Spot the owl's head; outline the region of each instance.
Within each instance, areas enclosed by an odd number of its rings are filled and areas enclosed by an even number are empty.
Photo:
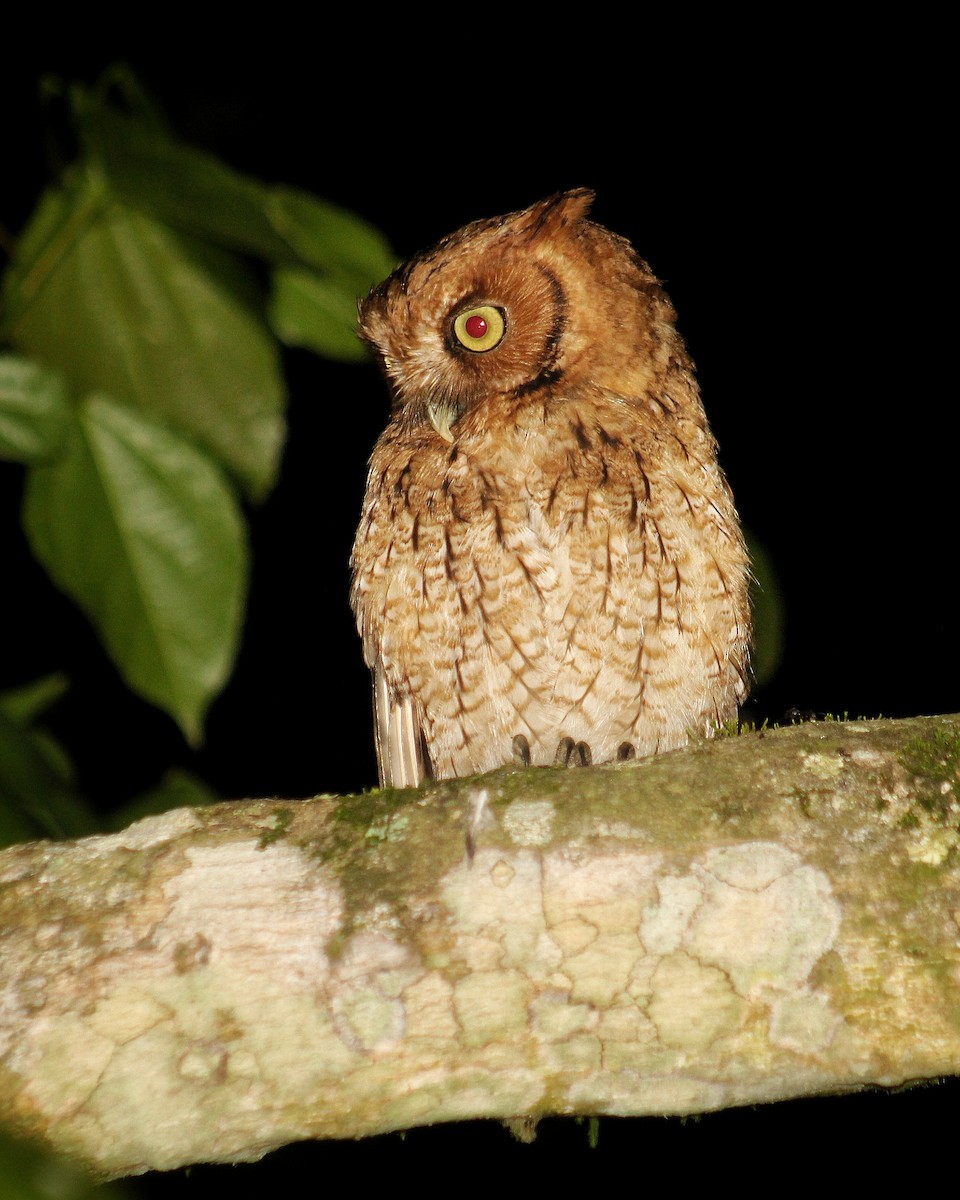
[[[517,213],[469,224],[401,267],[372,291],[360,308],[360,334],[373,348],[391,385],[395,414],[410,422],[428,421],[450,441],[457,419],[495,397],[542,399],[547,392],[570,395],[586,383],[628,398],[644,396],[669,360],[687,363],[684,348],[672,325],[675,313],[655,277],[626,241],[586,218],[594,193],[581,189],[555,195]]]

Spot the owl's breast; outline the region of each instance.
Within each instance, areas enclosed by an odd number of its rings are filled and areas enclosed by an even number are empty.
[[[672,437],[659,442],[629,426],[629,414],[616,409],[604,423],[567,405],[557,419],[520,422],[495,436],[485,431],[454,441],[383,438],[372,460],[365,508],[354,551],[353,601],[370,666],[380,663],[392,688],[415,699],[435,773],[462,775],[508,762],[510,742],[519,733],[528,741],[534,763],[550,763],[560,735],[589,743],[597,761],[613,757],[624,742],[645,753],[684,743],[691,729],[726,719],[742,691],[749,623],[746,604],[746,559],[728,492],[711,454],[694,452]]]

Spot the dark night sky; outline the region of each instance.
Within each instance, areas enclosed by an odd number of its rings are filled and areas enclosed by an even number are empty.
[[[89,80],[117,53],[125,54],[181,133],[251,174],[304,187],[357,211],[382,228],[402,257],[471,219],[512,210],[561,188],[594,186],[596,220],[629,237],[666,284],[698,369],[705,402],[744,521],[776,564],[786,612],[786,653],[776,678],[756,696],[755,714],[777,720],[787,708],[892,716],[960,710],[954,569],[957,535],[955,385],[938,314],[946,185],[928,116],[936,98],[916,93],[909,106],[879,63],[851,79],[844,61],[822,58],[805,69],[717,67],[694,101],[678,78],[638,78],[630,94],[590,87],[535,99],[442,74],[433,62],[356,62],[349,85],[284,61],[165,62],[123,46],[54,55],[38,66]],[[373,368],[342,368],[290,353],[290,437],[280,485],[253,521],[255,570],[245,643],[234,679],[212,711],[205,749],[191,756],[167,719],[128,699],[83,625],[25,561],[15,613],[30,631],[12,650],[0,687],[64,666],[76,682],[57,719],[90,791],[118,799],[147,784],[172,760],[200,771],[227,797],[357,790],[375,783],[367,680],[347,603],[347,559],[362,495],[366,457],[386,417],[386,392]],[[810,1103],[699,1122],[606,1122],[607,1163],[619,1152],[658,1163],[664,1156],[746,1152],[752,1138],[787,1148],[800,1136],[825,1147],[851,1119],[869,1124],[872,1138],[906,1119],[930,1128],[945,1117],[948,1089]],[[363,1166],[367,1150],[400,1171],[452,1146],[510,1167],[582,1157],[583,1130],[563,1122],[549,1127],[538,1151],[512,1147],[497,1127],[435,1132],[341,1148],[305,1147],[270,1161],[294,1171]],[[17,229],[44,180],[41,127],[30,68],[11,85],[13,172],[0,189],[0,222]],[[0,478],[3,539],[13,545],[18,481],[10,471]],[[199,1171],[184,1185],[186,1197],[224,1177]],[[118,773],[116,747],[133,743],[143,750]]]

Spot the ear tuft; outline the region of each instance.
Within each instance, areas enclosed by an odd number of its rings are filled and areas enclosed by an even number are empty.
[[[593,189],[581,188],[554,194],[516,214],[517,231],[529,237],[540,236],[550,236],[560,233],[564,227],[574,225],[585,218],[595,198]]]

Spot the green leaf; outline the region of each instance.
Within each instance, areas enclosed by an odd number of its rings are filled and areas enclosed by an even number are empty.
[[[396,265],[396,259],[383,235],[375,228],[355,215],[315,196],[297,189],[278,186],[269,189],[266,198],[267,212],[274,227],[307,265],[351,281],[360,296],[391,272]]]
[[[29,730],[34,749],[40,754],[63,783],[72,787],[74,782],[74,766],[69,756],[61,744],[43,728],[30,728],[41,717],[66,693],[70,685],[69,679],[62,673],[56,672],[16,688],[9,689],[0,694],[0,713],[13,725],[24,730]]]
[[[234,171],[212,156],[177,141],[158,130],[107,108],[88,103],[81,118],[84,138],[113,193],[132,206],[177,227],[277,264],[270,321],[281,339],[339,360],[360,361],[365,353],[355,337],[356,300],[391,272],[396,260],[381,233],[359,217],[301,190],[282,186],[267,187]]]
[[[128,804],[110,814],[107,827],[113,830],[121,830],[137,820],[162,813],[175,808],[205,806],[217,802],[221,797],[195,775],[185,771],[170,769],[159,784],[138,796]]]
[[[239,294],[237,265],[227,256],[186,240],[145,215],[115,203],[102,203],[91,218],[93,182],[72,197],[73,215],[53,203],[38,218],[44,229],[29,227],[21,246],[38,256],[31,263],[18,257],[6,297],[12,317],[8,333],[15,349],[65,373],[76,395],[99,390],[131,403],[187,432],[241,479],[254,497],[263,497],[275,480],[284,433],[284,392],[275,341]]]
[[[751,602],[754,619],[754,639],[753,672],[755,681],[758,686],[768,682],[776,672],[783,654],[785,616],[779,583],[771,558],[761,543],[748,531],[747,536],[754,579],[751,588]]]
[[[65,694],[69,687],[69,680],[64,674],[57,672],[48,675],[16,688],[8,689],[0,694],[0,712],[15,724],[24,728],[45,712],[48,708]]]
[[[5,1200],[136,1200],[137,1193],[124,1182],[112,1182],[100,1185],[96,1184],[75,1166],[56,1156],[41,1144],[15,1138],[9,1133],[0,1131],[0,1195]]]
[[[3,318],[2,335],[7,340],[21,314],[33,301],[88,225],[97,220],[101,202],[97,188],[73,172],[62,188],[49,189],[42,194],[28,224],[20,234],[13,259],[8,265],[2,277]]]
[[[277,337],[290,346],[301,346],[342,362],[363,362],[367,354],[356,333],[356,302],[393,270],[390,248],[377,231],[347,212],[303,192],[278,187],[270,192],[270,211],[278,227],[308,266],[277,266],[267,315]]]
[[[277,336],[287,344],[305,347],[333,359],[350,362],[363,361],[367,354],[357,336],[357,300],[392,271],[393,263],[389,248],[380,234],[354,216],[305,193],[277,187],[270,192],[269,210],[278,228],[296,249],[308,266],[280,266],[273,272],[273,287],[268,310],[269,321]]]
[[[235,171],[212,155],[173,138],[156,125],[122,114],[92,97],[82,96],[77,106],[82,138],[113,194],[126,203],[173,226],[278,265],[294,265],[299,261],[328,273],[346,272],[356,277],[363,293],[389,273],[396,261],[382,233],[356,215],[301,190],[283,186],[269,186]]]
[[[367,354],[356,333],[357,317],[356,297],[354,291],[303,268],[279,268],[274,273],[274,286],[268,310],[268,318],[277,336],[287,344],[305,347],[328,357],[348,362],[363,361]]]
[[[199,742],[204,712],[227,678],[236,653],[248,575],[244,528],[234,497],[214,464],[180,435],[105,396],[91,396],[79,407],[77,424],[65,455],[53,465],[33,468],[28,477],[23,521],[34,552],[58,586],[73,598],[96,627],[109,654],[130,687],[172,715],[191,742]]]
[[[79,117],[82,137],[113,194],[128,205],[183,230],[271,262],[295,262],[296,252],[276,229],[266,212],[267,191],[263,184],[239,174],[213,156],[170,137],[160,129],[106,107],[89,102],[81,106]]]
[[[144,127],[164,131],[169,127],[162,110],[155,97],[143,84],[129,65],[121,60],[108,65],[98,77],[92,90],[83,85],[70,84],[70,92],[76,113],[82,112],[84,106],[90,103],[102,107],[112,95],[118,97],[124,111],[139,120]]]
[[[63,769],[65,758],[60,750],[60,760],[50,752],[50,740],[43,732],[20,727],[0,711],[0,846],[43,837],[74,837],[96,830],[96,823],[85,802],[73,789]]]
[[[69,418],[66,389],[62,376],[30,360],[11,355],[0,355],[0,457],[25,463],[42,461],[56,456],[63,444]]]

